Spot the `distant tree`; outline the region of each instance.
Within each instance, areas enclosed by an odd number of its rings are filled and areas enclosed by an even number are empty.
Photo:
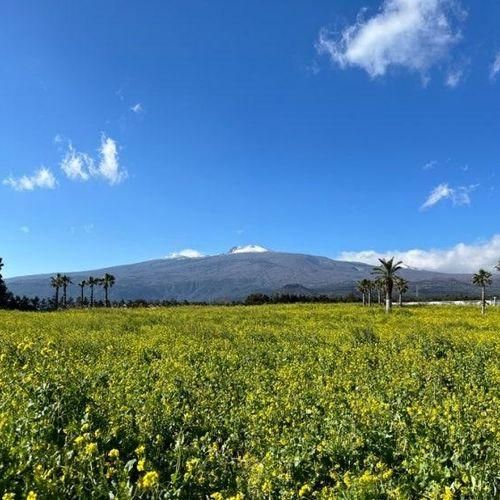
[[[63,275],[61,278],[61,282],[63,291],[63,306],[67,308],[67,289],[70,284],[72,284],[71,278],[67,275]]]
[[[402,307],[403,303],[403,295],[408,292],[409,286],[409,282],[403,278],[396,276],[394,280],[394,284],[398,292],[399,296],[398,303],[399,301],[399,306]]]
[[[245,300],[245,305],[259,305],[268,304],[272,302],[272,298],[267,295],[260,293],[253,293],[255,294],[250,294]]]
[[[55,309],[58,309],[60,304],[59,303],[59,291],[63,284],[62,281],[62,275],[59,273],[57,273],[56,276],[51,277],[51,287],[55,289],[55,294],[54,303]]]
[[[94,287],[99,285],[100,284],[100,280],[91,276],[87,279],[87,283],[90,289],[90,308],[94,307]]]
[[[485,313],[486,301],[486,286],[492,285],[492,274],[484,269],[480,269],[477,273],[473,275],[472,279],[472,283],[477,286],[481,288],[481,311],[483,315]]]
[[[0,256],[0,308],[4,308],[7,307],[9,301],[10,295],[7,288],[2,276],[1,271],[4,265],[3,260]]]
[[[109,290],[109,289],[113,287],[116,281],[115,277],[111,274],[105,273],[104,277],[101,280],[102,285],[104,289],[105,295],[105,305],[106,307],[110,307],[109,296],[108,298]]]
[[[500,272],[500,259],[498,263],[495,267],[495,269]]]
[[[392,310],[392,294],[394,286],[394,280],[397,275],[396,273],[402,268],[401,266],[402,262],[400,261],[394,263],[394,257],[388,260],[384,259],[379,259],[380,265],[373,269],[373,273],[379,276],[379,279],[384,283],[385,291],[385,308],[387,314]]]
[[[365,279],[361,279],[357,284],[357,289],[362,295],[362,300],[363,306],[366,306],[367,302],[367,295],[369,292],[370,288],[370,284],[369,280]]]
[[[367,284],[367,302],[368,306],[371,306],[372,298],[372,291],[373,291],[375,287],[375,283],[371,280],[366,280]]]
[[[382,305],[382,294],[385,293],[385,283],[380,277],[373,282],[373,286],[377,292],[377,301],[378,305]]]
[[[84,304],[84,289],[87,285],[87,281],[85,280],[83,280],[79,282],[78,285],[80,288],[80,305],[83,306]]]

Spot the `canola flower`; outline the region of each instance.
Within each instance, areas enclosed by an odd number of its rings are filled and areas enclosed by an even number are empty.
[[[136,310],[66,311],[48,314],[0,312],[0,471],[0,499],[87,497],[90,490],[99,498],[138,498],[183,496],[231,500],[281,498],[494,498],[500,452],[498,417],[500,378],[500,307],[481,318],[474,308],[404,308],[387,317],[382,310],[351,305],[308,305],[249,307],[185,307]]]
[[[153,488],[158,484],[159,476],[158,472],[154,471],[150,471],[145,474],[139,480],[139,486],[141,489],[148,490]]]

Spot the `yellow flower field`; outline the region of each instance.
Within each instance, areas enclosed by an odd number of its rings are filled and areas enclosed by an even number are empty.
[[[476,308],[404,308],[387,317],[380,309],[349,305],[297,305],[250,307],[185,307],[160,309],[73,311],[46,313],[0,312],[0,498],[209,498],[216,499],[305,498],[493,498],[499,494],[500,308],[481,316]]]

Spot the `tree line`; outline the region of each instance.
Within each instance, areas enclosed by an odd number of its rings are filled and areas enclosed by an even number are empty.
[[[106,272],[103,277],[98,278],[91,276],[88,278],[77,283],[77,285],[80,289],[79,301],[79,305],[82,306],[88,304],[92,309],[95,305],[95,287],[102,287],[104,291],[104,303],[105,307],[110,307],[111,303],[109,299],[110,289],[116,284],[116,277]],[[55,289],[54,304],[56,309],[60,308],[61,306],[65,308],[68,307],[68,303],[67,294],[68,288],[73,282],[70,276],[57,273],[55,276],[51,277],[50,282],[51,287]],[[86,287],[90,292],[90,300],[86,299],[85,292]],[[60,297],[60,292],[62,289],[62,297]]]
[[[403,296],[408,292],[409,282],[397,274],[402,268],[402,261],[396,262],[392,259],[379,259],[380,265],[373,268],[372,273],[376,276],[373,280],[363,279],[357,282],[357,290],[361,295],[363,306],[371,306],[373,302],[373,293],[376,293],[377,302],[380,306],[385,298],[385,312],[391,312],[393,305],[393,292],[397,290],[399,306],[403,306]],[[1,273],[4,264],[0,256],[0,309],[39,310],[59,309],[61,307],[67,308],[75,305],[75,301],[68,297],[68,289],[73,282],[70,276],[58,273],[50,278],[50,284],[55,292],[53,300],[15,296],[8,290]],[[76,304],[81,307],[86,306],[94,307],[99,304],[111,308],[110,291],[116,282],[116,277],[106,272],[102,277],[90,277],[77,283],[80,291]],[[307,302],[349,302],[357,299],[354,295],[338,298],[333,298],[326,295],[316,296],[281,294],[272,297],[259,293],[255,293],[248,296],[242,303],[248,305]],[[487,301],[486,290],[492,283],[492,272],[481,269],[472,276],[472,283],[481,288],[481,313],[485,313]],[[167,300],[155,301],[135,300],[126,302],[122,300],[113,305],[135,307],[152,305],[159,306],[188,304],[188,301]],[[101,286],[104,292],[104,303],[95,300],[95,290]],[[500,260],[494,268],[500,272]],[[89,298],[84,292],[89,289]],[[235,305],[242,302],[233,302]]]
[[[393,303],[393,292],[395,288],[399,296],[399,306],[403,306],[403,295],[409,290],[409,282],[397,274],[402,268],[403,261],[394,262],[394,257],[390,259],[379,259],[380,265],[373,268],[372,273],[378,277],[373,280],[366,279],[360,280],[357,284],[357,289],[362,295],[362,300],[363,306],[370,306],[372,302],[372,292],[377,291],[378,304],[381,304],[383,295],[385,295],[385,309],[388,314],[391,311]],[[472,283],[481,288],[481,311],[484,315],[486,308],[486,288],[492,284],[492,273],[481,268],[477,273],[473,274],[472,279]],[[500,260],[494,268],[500,272]]]

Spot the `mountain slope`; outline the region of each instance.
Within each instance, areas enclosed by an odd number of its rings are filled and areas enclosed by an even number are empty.
[[[287,290],[290,286],[303,287],[313,293],[335,295],[346,295],[355,291],[355,282],[363,278],[371,278],[372,266],[361,263],[337,261],[328,258],[300,254],[260,251],[246,253],[234,252],[228,254],[196,258],[161,259],[82,272],[66,272],[75,284],[68,289],[70,296],[77,297],[79,292],[76,283],[90,276],[102,276],[106,271],[116,276],[116,284],[111,293],[112,299],[141,299],[152,300],[171,299],[195,301],[225,301],[240,300],[252,293],[260,292],[270,294]],[[407,269],[400,274],[410,281],[413,295],[417,288],[421,297],[430,296],[434,297],[465,294],[471,296],[478,296],[478,290],[470,284],[470,275],[441,273]],[[50,274],[10,278],[7,283],[11,291],[19,295],[51,297],[54,291],[50,288]],[[500,281],[496,279],[492,292],[500,293]],[[97,291],[98,298],[103,292]]]

